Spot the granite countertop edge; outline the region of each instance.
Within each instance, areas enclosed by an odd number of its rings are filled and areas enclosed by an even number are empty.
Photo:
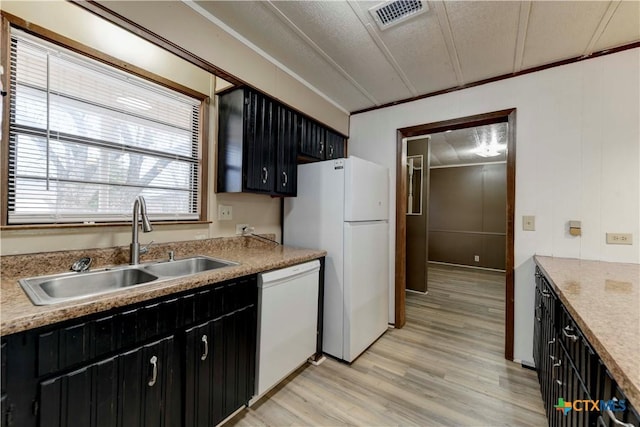
[[[584,313],[580,310],[576,309],[572,303],[571,296],[564,292],[554,279],[554,275],[544,266],[545,260],[550,260],[561,261],[569,263],[576,263],[585,262],[602,264],[602,267],[609,267],[613,269],[620,266],[635,266],[636,264],[599,261],[582,260],[578,259],[543,256],[536,255],[534,258],[535,263],[542,271],[547,278],[561,301],[602,361],[611,374],[618,385],[635,408],[640,409],[640,378],[634,379],[618,361],[616,357],[609,351],[603,341],[593,329],[588,320],[588,313]],[[638,306],[636,311],[640,311],[640,306]],[[597,301],[601,303],[607,303],[604,301]],[[638,282],[634,284],[638,287]]]
[[[40,306],[34,305],[19,285],[18,278],[26,277],[2,277],[2,299],[0,307],[0,336],[5,336],[109,310],[113,308],[122,307],[236,278],[286,267],[326,256],[326,251],[279,246],[265,246],[256,248],[236,248],[230,255],[219,251],[201,251],[197,254],[236,262],[240,264],[193,275],[163,280],[158,282],[129,289],[64,303]]]

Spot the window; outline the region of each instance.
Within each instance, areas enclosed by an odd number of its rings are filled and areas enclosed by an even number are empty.
[[[200,220],[200,169],[199,150],[201,101],[46,42],[21,31],[11,29],[10,77],[11,102],[9,128],[8,224],[126,221],[130,219],[133,201],[139,195],[144,195],[151,220]]]

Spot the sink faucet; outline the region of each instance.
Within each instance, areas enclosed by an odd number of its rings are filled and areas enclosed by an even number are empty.
[[[139,211],[142,217],[142,231],[146,233],[152,231],[152,227],[147,215],[146,203],[144,197],[140,195],[135,200],[133,206],[132,229],[132,242],[130,245],[130,264],[135,265],[139,264],[139,255],[148,252],[148,247],[140,248],[138,238]]]

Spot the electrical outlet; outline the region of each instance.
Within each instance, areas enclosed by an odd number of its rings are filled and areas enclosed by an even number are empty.
[[[220,205],[218,205],[218,220],[222,221],[225,220],[232,220],[233,216],[232,215],[232,206]]]
[[[522,229],[525,231],[535,231],[535,216],[523,216],[522,219]]]
[[[479,255],[474,255],[474,260],[475,262],[479,262],[480,260],[480,259]]]
[[[632,233],[606,233],[606,243],[609,244],[628,245],[632,245]]]
[[[242,235],[243,233],[243,229],[247,229],[249,228],[249,224],[236,224],[236,235]]]

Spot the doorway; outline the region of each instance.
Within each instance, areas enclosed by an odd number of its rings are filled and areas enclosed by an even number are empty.
[[[395,277],[395,327],[402,327],[406,321],[405,314],[405,292],[407,288],[407,211],[415,207],[409,208],[407,196],[411,177],[407,172],[408,157],[407,148],[407,139],[414,139],[450,130],[452,131],[501,123],[505,123],[507,144],[506,157],[506,191],[504,260],[505,280],[505,338],[504,355],[506,359],[513,360],[513,329],[514,259],[515,159],[515,109],[500,111],[439,122],[425,124],[399,129],[397,133],[396,198],[396,244]]]

